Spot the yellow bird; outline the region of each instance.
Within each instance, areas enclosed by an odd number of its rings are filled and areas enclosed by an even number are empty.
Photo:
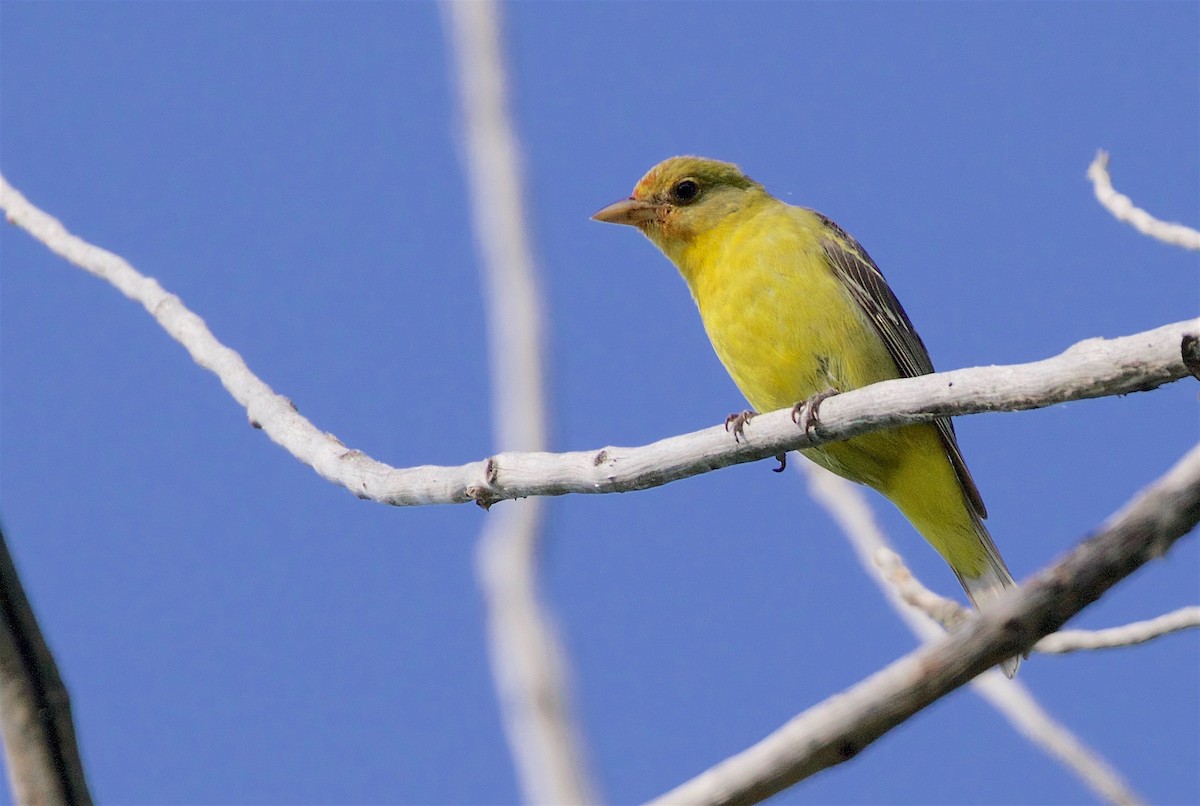
[[[752,407],[759,412],[789,407],[809,398],[811,414],[822,397],[888,379],[917,376],[934,372],[928,351],[875,263],[853,238],[821,213],[780,202],[732,163],[686,156],[670,158],[651,169],[637,184],[631,197],[604,208],[592,217],[598,221],[636,226],[676,265],[690,289],[715,352]],[[880,431],[802,451],[806,457],[837,474],[875,489],[891,500],[949,564],[977,609],[1016,585],[984,525],[985,507],[960,451],[950,419],[944,419]],[[1018,657],[1001,664],[1010,677],[1016,673]],[[730,418],[736,434],[750,414]]]

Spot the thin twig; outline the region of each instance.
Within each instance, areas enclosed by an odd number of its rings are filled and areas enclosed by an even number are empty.
[[[1092,182],[1096,199],[1118,220],[1129,224],[1143,234],[1165,243],[1191,250],[1200,250],[1200,232],[1183,224],[1162,221],[1136,206],[1129,197],[1115,190],[1108,171],[1109,154],[1100,149],[1087,171],[1087,176]]]
[[[871,517],[872,532],[852,535],[843,531],[857,549],[861,560],[866,558],[862,551],[874,543],[875,547],[871,552],[869,563],[864,565],[878,584],[885,581],[904,604],[923,613],[945,630],[951,630],[972,617],[972,612],[955,601],[935,593],[924,586],[908,568],[899,554],[893,550],[882,532]],[[816,472],[805,465],[801,468],[810,475],[810,491],[827,488],[825,495],[817,499],[831,512],[835,504],[832,499],[836,493],[843,507],[860,506],[869,515],[869,506],[858,489],[837,478],[816,480],[811,477]],[[889,595],[889,600],[898,611],[904,614],[895,597]],[[916,633],[923,633],[910,623]],[[831,486],[838,483],[836,492]]]
[[[547,436],[541,305],[536,266],[525,217],[519,142],[508,112],[505,64],[501,54],[500,8],[489,0],[482,2],[445,2],[441,6],[458,73],[466,152],[465,157],[476,236],[483,258],[483,281],[488,322],[494,430],[499,450],[546,450]],[[534,803],[571,804],[594,801],[583,758],[582,740],[570,707],[565,654],[555,634],[550,614],[537,592],[537,551],[542,531],[544,500],[535,498],[505,503],[491,516],[482,534],[478,552],[479,577],[487,604],[490,657],[506,733],[526,801]]]
[[[726,760],[663,796],[656,803],[717,804],[756,803],[823,769],[844,762],[915,713],[1009,657],[1023,653],[1146,562],[1161,556],[1200,520],[1200,447],[1194,448],[1158,480],[1110,518],[1106,524],[1062,559],[1017,589],[1005,594],[992,608],[945,637],[925,645],[844,692],[814,706],[750,748]],[[1126,798],[1137,799],[1126,787]]]
[[[1079,651],[1134,646],[1176,632],[1200,627],[1200,606],[1187,606],[1151,619],[1102,630],[1071,630],[1061,631],[1045,637],[1033,648],[1036,653],[1059,654]]]

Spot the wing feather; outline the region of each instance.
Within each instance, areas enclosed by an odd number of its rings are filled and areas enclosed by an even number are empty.
[[[860,244],[831,220],[817,213],[823,225],[832,235],[822,239],[822,247],[834,270],[874,326],[895,363],[901,377],[914,377],[935,372],[929,353],[897,298],[888,285],[882,273]],[[967,467],[958,445],[953,425],[949,418],[939,418],[933,421],[969,503],[977,517],[986,518],[986,509],[978,489]]]

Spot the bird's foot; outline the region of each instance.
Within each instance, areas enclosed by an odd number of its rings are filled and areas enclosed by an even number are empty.
[[[736,441],[740,442],[740,438],[744,436],[744,427],[757,413],[751,410],[745,410],[739,413],[733,413],[727,416],[725,423],[725,429],[733,434]]]
[[[736,441],[740,441],[740,437],[744,437],[744,427],[758,413],[751,410],[745,410],[738,413],[733,413],[727,416],[725,423],[725,428],[734,435]],[[785,470],[787,463],[786,453],[780,453],[775,457],[779,464],[778,468],[773,468],[773,472],[779,473]]]
[[[812,435],[820,425],[819,414],[820,404],[826,399],[841,393],[836,388],[829,388],[813,395],[795,405],[792,410],[791,415],[792,420],[803,428],[806,435]]]

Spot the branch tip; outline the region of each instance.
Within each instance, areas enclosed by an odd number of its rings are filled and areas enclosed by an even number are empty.
[[[1130,225],[1143,234],[1161,242],[1191,250],[1200,250],[1200,231],[1182,224],[1163,221],[1136,206],[1131,199],[1114,188],[1108,169],[1110,159],[1108,153],[1100,149],[1085,174],[1093,185],[1093,191],[1099,203],[1118,220]]]

